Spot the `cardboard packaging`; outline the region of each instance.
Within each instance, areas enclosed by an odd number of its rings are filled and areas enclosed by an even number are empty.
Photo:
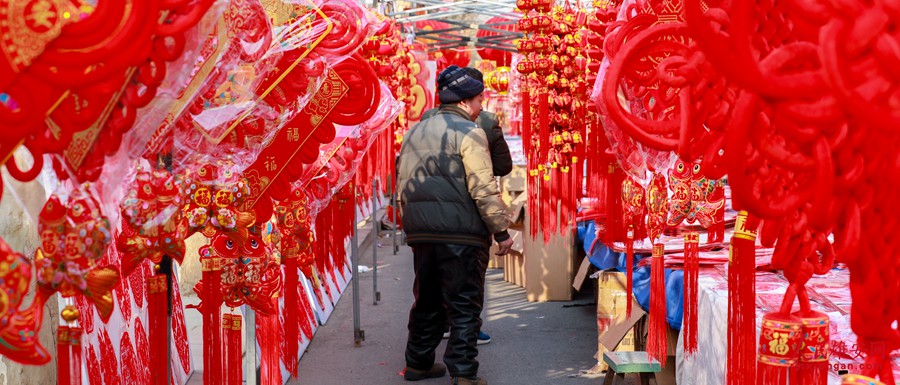
[[[514,165],[513,170],[506,176],[500,178],[500,184],[501,196],[505,203],[509,205],[521,195],[525,192],[527,172],[526,167],[521,165]]]
[[[525,269],[524,264],[525,258],[523,252],[523,234],[521,231],[509,229],[509,233],[513,240],[513,245],[509,253],[504,256],[498,257],[502,262],[504,271],[504,280],[521,287],[525,287]],[[492,261],[496,254],[497,246],[495,243],[491,248]]]
[[[510,220],[509,232],[514,241],[512,249],[517,255],[510,257],[496,255],[497,247],[496,243],[493,243],[490,250],[490,261],[488,267],[492,269],[506,268],[507,264],[507,259],[514,258],[521,260],[512,264],[514,266],[518,266],[522,269],[524,268],[523,253],[523,246],[521,232],[524,231],[524,218],[525,212],[524,205],[526,201],[526,194],[522,193],[509,204],[508,213]],[[515,273],[516,274],[524,275],[524,271]],[[524,280],[522,280],[519,286],[524,286]]]
[[[594,371],[598,372],[607,370],[608,366],[602,359],[603,353],[611,349],[615,351],[634,351],[636,346],[636,338],[634,326],[646,313],[634,302],[631,317],[625,318],[627,301],[633,301],[632,295],[626,292],[626,277],[624,273],[613,271],[605,271],[599,273],[597,296],[598,352],[595,358],[599,361]]]
[[[531,302],[562,301],[571,301],[574,293],[573,283],[577,267],[575,257],[575,228],[560,233],[555,231],[550,236],[550,241],[545,244],[543,232],[539,231],[533,239],[528,232],[532,218],[526,216],[524,233],[526,290],[527,300]]]

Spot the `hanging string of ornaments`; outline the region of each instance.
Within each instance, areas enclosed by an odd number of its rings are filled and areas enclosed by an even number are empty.
[[[185,239],[195,234],[209,239],[199,252],[203,279],[193,288],[202,302],[192,307],[203,315],[204,384],[240,384],[243,380],[243,316],[237,308],[246,305],[256,313],[262,384],[282,384],[282,364],[295,378],[302,347],[350,279],[344,247],[354,224],[349,222],[360,204],[353,181],[358,168],[384,180],[392,168],[395,137],[406,131],[411,111],[420,113],[426,93],[407,67],[417,63],[411,47],[401,41],[398,26],[352,0],[288,2],[262,0],[102,1],[94,5],[52,0],[37,7],[15,2],[0,2],[0,117],[0,160],[10,176],[23,183],[35,180],[42,172],[59,186],[34,219],[40,244],[33,258],[27,258],[0,239],[0,265],[7,302],[3,308],[0,353],[22,364],[41,365],[53,360],[37,338],[45,302],[61,297],[63,325],[56,331],[58,384],[81,384],[82,378],[101,379],[110,384],[123,377],[167,385],[171,377],[191,372],[178,283],[172,279],[173,262],[182,263],[186,257]],[[372,40],[389,40],[386,63],[370,62]],[[27,308],[22,301],[32,277],[38,284],[38,296]],[[23,194],[0,184],[0,194]],[[406,69],[399,74],[388,73],[385,66]],[[177,345],[168,351],[170,329]]]
[[[556,6],[551,1],[537,0],[517,1],[517,8],[523,12],[523,17],[518,22],[518,29],[527,35],[517,42],[517,50],[525,56],[517,65],[517,71],[525,75],[527,80],[522,92],[523,120],[523,145],[528,161],[529,218],[533,218],[529,231],[533,238],[541,231],[546,243],[553,234],[569,231],[573,226],[576,199],[581,197],[582,162],[584,158],[585,116],[587,109],[587,67],[589,59],[585,55],[584,25],[587,17],[585,10]],[[557,218],[562,218],[566,223],[558,223]]]
[[[849,2],[821,4],[802,1],[725,2],[627,1],[620,6],[621,38],[604,46],[611,63],[603,79],[598,79],[593,99],[600,106],[614,127],[649,151],[677,154],[677,168],[696,168],[700,180],[692,186],[711,186],[696,191],[674,186],[670,212],[689,219],[693,209],[700,202],[696,218],[718,232],[720,195],[714,182],[727,174],[735,208],[742,210],[731,243],[729,270],[729,328],[728,383],[825,384],[828,372],[828,316],[812,310],[805,285],[814,274],[824,274],[838,261],[850,269],[851,325],[866,361],[859,374],[845,376],[844,383],[894,383],[890,354],[900,347],[895,323],[898,318],[897,239],[891,235],[896,225],[897,199],[890,186],[897,186],[900,166],[895,153],[900,136],[896,135],[896,73],[888,63],[897,62],[897,37],[889,27],[895,23],[896,8],[886,3]],[[756,242],[775,249],[771,264],[791,282],[780,309],[763,317],[757,351],[756,337],[754,250]]]

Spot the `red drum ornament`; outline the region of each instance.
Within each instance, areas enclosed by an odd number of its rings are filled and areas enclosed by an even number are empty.
[[[801,346],[803,339],[803,324],[801,320],[792,316],[765,315],[763,319],[759,342],[759,354],[758,358],[759,366],[757,375],[761,384],[770,384],[775,385],[793,382],[790,378],[795,375],[793,368],[799,363]]]

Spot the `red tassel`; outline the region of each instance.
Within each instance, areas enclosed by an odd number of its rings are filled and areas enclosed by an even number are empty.
[[[625,178],[624,172],[617,166],[615,162],[609,162],[607,169],[608,176],[606,190],[606,244],[610,245],[614,242],[624,241],[626,235],[623,220],[624,216],[622,202],[622,184]]]
[[[684,340],[683,344],[685,354],[690,356],[697,352],[698,310],[698,296],[699,290],[698,286],[699,270],[699,232],[688,232],[684,234],[685,242],[684,283],[684,302],[683,306],[684,310],[683,320]]]
[[[225,314],[223,317],[223,327],[225,339],[224,349],[224,357],[225,359],[223,368],[225,375],[222,385],[240,385],[243,381],[242,343],[241,332],[242,319],[240,314]]]
[[[522,139],[523,150],[526,155],[530,154],[531,147],[532,127],[530,93],[527,89],[523,89],[521,93],[522,103],[521,101],[522,115]]]
[[[221,306],[223,302],[223,297],[221,289],[221,258],[213,256],[205,256],[201,258],[202,270],[202,306],[200,310],[203,317],[203,323],[202,327],[204,352],[203,357],[204,371],[203,376],[204,384],[209,385],[223,383],[223,357],[222,352],[223,346],[221,312]]]
[[[660,243],[653,245],[651,272],[651,282],[650,303],[649,326],[647,345],[647,351],[651,358],[655,359],[664,367],[667,360],[667,323],[666,318],[667,314],[666,303],[664,262],[664,245]]]
[[[540,222],[545,244],[549,243],[551,234],[556,230],[551,224],[551,216],[555,214],[556,210],[556,206],[552,203],[554,202],[550,178],[550,170],[545,170],[541,182],[540,206],[541,214]]]
[[[167,315],[167,297],[168,289],[166,280],[167,276],[162,274],[147,277],[148,293],[148,325],[149,352],[151,380],[150,385],[168,385],[168,355],[166,350],[168,346]]]
[[[75,378],[71,375],[72,362],[70,356],[71,345],[70,342],[70,328],[67,326],[59,326],[57,332],[57,367],[58,385],[77,385],[81,381],[73,383],[71,379]]]
[[[537,192],[536,187],[534,182],[535,178],[529,175],[530,176],[526,176],[526,192],[528,195],[526,198],[526,215],[529,220],[529,225],[528,232],[531,239],[535,238],[537,234],[537,221],[535,205]],[[530,171],[530,161],[528,161],[528,162]]]
[[[549,110],[549,102],[548,95],[545,91],[538,94],[538,130],[539,138],[538,159],[541,164],[546,164],[550,147],[550,133]]]
[[[69,355],[70,362],[71,378],[72,384],[81,384],[82,380],[82,375],[81,371],[82,365],[82,346],[81,346],[83,330],[81,327],[75,326],[69,328],[69,333],[70,339],[69,343],[70,347],[70,357]]]
[[[300,331],[300,322],[306,322],[306,318],[303,319],[298,315],[301,310],[301,306],[299,291],[300,286],[299,279],[299,269],[296,257],[283,259],[285,274],[284,286],[285,298],[284,327],[284,359],[287,369],[291,374],[292,378],[296,378],[298,374],[299,348],[299,344],[301,340]]]
[[[276,312],[272,314],[264,315],[257,312],[257,322],[256,335],[260,349],[260,385],[283,385],[280,367],[279,350],[279,343],[282,339],[278,313],[277,296],[271,299],[276,302],[275,308]]]
[[[756,229],[759,223],[758,219],[748,215],[747,211],[740,211],[737,217],[735,231],[731,241],[731,252],[728,273],[729,303],[727,369],[726,379],[728,385],[744,385],[756,383],[756,348],[755,340],[756,332],[755,251]]]
[[[634,235],[633,228],[629,227],[627,234],[626,245],[626,292],[629,300],[626,303],[626,317],[631,317],[633,305],[632,295],[633,291],[633,279],[634,257]]]
[[[559,168],[552,168],[550,173],[551,177],[550,186],[550,199],[549,216],[548,214],[550,233],[545,235],[545,243],[549,243],[550,236],[559,232],[561,227],[560,218],[561,211],[564,206],[562,203],[562,181],[563,177]]]

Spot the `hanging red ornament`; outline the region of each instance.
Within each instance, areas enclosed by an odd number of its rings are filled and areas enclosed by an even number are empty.
[[[745,211],[740,211],[737,217],[735,227],[735,232],[731,240],[728,274],[729,300],[727,369],[726,376],[727,383],[732,385],[755,384],[756,380],[756,345],[754,340],[756,335],[756,326],[755,253],[756,229],[759,221]]]
[[[651,259],[651,276],[649,320],[647,347],[647,351],[650,357],[658,361],[661,366],[665,367],[668,353],[667,336],[667,314],[665,280],[664,245],[658,243],[653,246]]]
[[[101,317],[107,320],[113,309],[114,303],[111,290],[118,283],[119,277],[118,272],[114,268],[97,266],[110,239],[110,229],[108,221],[101,214],[98,202],[86,192],[80,189],[74,189],[70,194],[67,204],[65,206],[57,195],[52,195],[41,211],[38,228],[41,239],[41,245],[36,252],[35,261],[38,273],[37,280],[41,296],[48,298],[57,291],[65,298],[70,298],[77,294],[83,295],[96,306]]]
[[[37,333],[42,325],[44,298],[39,295],[28,308],[20,308],[24,298],[27,293],[26,289],[31,282],[32,272],[32,262],[23,255],[12,250],[4,240],[0,237],[0,291],[6,300],[5,305],[0,313],[0,317],[7,320],[0,328],[0,339],[7,342],[0,345],[0,354],[18,363],[32,365],[43,365],[50,361],[51,357],[41,344]]]
[[[699,232],[685,232],[684,237],[685,246],[684,255],[684,286],[683,307],[684,311],[682,327],[684,341],[683,345],[685,354],[689,355],[693,355],[697,350],[699,295]]]
[[[511,70],[509,67],[499,67],[487,75],[486,80],[486,84],[493,90],[501,95],[506,95],[509,89],[510,74]]]
[[[243,244],[248,236],[248,227],[256,221],[256,214],[252,211],[243,211],[244,201],[250,196],[250,188],[248,180],[239,176],[234,173],[234,162],[221,160],[217,165],[209,164],[201,164],[188,169],[182,188],[184,194],[188,197],[182,210],[189,234],[198,231],[210,239],[220,233],[231,237],[238,244]]]
[[[122,230],[117,236],[117,249],[122,256],[121,272],[126,277],[147,258],[156,265],[161,262],[163,255],[168,255],[180,263],[184,255],[185,226],[181,210],[181,197],[173,176],[166,170],[157,170],[150,172],[139,170],[135,178],[135,183],[122,204]]]
[[[656,173],[652,178],[647,193],[648,215],[648,230],[651,241],[657,240],[667,226],[667,216],[669,211],[669,207],[667,194],[666,179],[662,174]]]

